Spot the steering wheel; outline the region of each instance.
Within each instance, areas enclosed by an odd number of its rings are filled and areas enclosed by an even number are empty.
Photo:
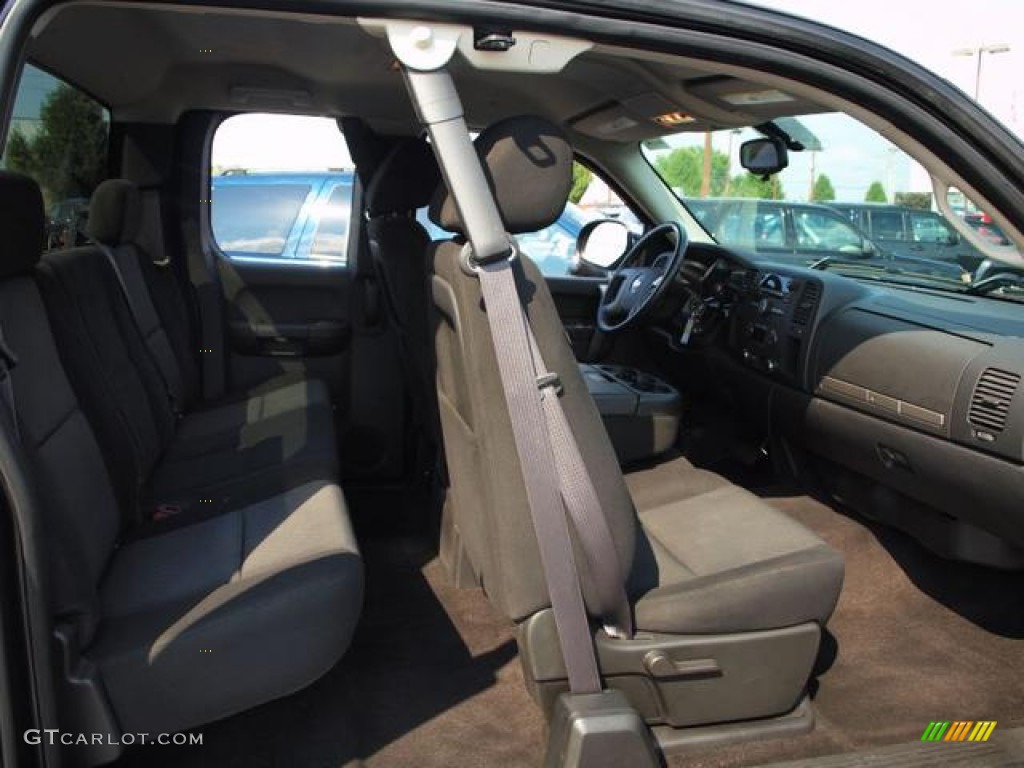
[[[609,333],[620,332],[637,325],[639,321],[655,304],[675,278],[683,262],[688,240],[686,233],[677,223],[670,222],[655,227],[640,238],[625,255],[611,277],[597,310],[597,325],[602,332]],[[671,251],[660,251],[658,256],[651,265],[642,264],[653,243],[674,239],[675,244]]]

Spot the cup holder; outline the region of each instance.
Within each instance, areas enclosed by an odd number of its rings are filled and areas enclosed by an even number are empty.
[[[617,365],[602,365],[598,367],[605,373],[613,378],[638,392],[656,394],[671,394],[674,390],[659,379],[636,369]]]

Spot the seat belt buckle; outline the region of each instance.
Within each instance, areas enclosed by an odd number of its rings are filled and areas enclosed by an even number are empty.
[[[153,521],[159,521],[173,518],[180,514],[184,511],[182,506],[171,504],[157,504],[154,512],[152,518]]]
[[[537,377],[536,381],[538,389],[543,392],[546,388],[551,388],[556,396],[561,396],[563,392],[563,386],[560,378],[558,374],[554,372],[549,372]]]

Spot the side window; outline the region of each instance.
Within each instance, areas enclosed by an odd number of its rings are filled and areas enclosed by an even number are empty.
[[[728,205],[725,215],[714,229],[713,234],[720,243],[749,248],[771,250],[784,249],[786,245],[785,222],[782,209],[761,204],[757,201],[750,200]]]
[[[304,206],[312,191],[310,182],[280,182],[269,177],[240,175],[230,175],[212,180],[213,201],[211,218],[214,235],[222,251],[229,256],[282,256]]]
[[[46,249],[71,247],[86,242],[84,234],[91,194],[106,176],[108,157],[109,113],[105,107],[81,90],[31,65],[26,65],[23,69],[15,100],[11,124],[2,158],[3,168],[31,176],[40,185],[46,209]]]
[[[228,118],[219,126],[214,137],[210,174],[211,228],[216,245],[227,258],[325,266],[344,266],[347,262],[354,177],[351,159],[338,125],[331,119],[284,115],[250,114]]]
[[[844,253],[860,253],[863,248],[863,239],[853,227],[837,215],[833,216],[818,211],[796,210],[793,215],[797,249],[803,251],[822,251]]]
[[[902,214],[898,212],[880,211],[870,211],[871,234],[875,240],[904,240]]]
[[[641,221],[610,185],[599,175],[581,163],[575,162],[573,168],[573,185],[566,206],[558,220],[550,226],[537,232],[518,235],[516,239],[522,251],[534,261],[545,276],[562,277],[571,275],[577,237],[584,225],[593,219],[610,218],[621,221],[636,234],[644,230]]]
[[[923,213],[919,214],[915,213],[909,215],[913,242],[946,244],[955,241],[955,235],[951,227],[940,216]]]

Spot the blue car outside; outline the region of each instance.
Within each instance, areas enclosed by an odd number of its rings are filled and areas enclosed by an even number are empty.
[[[229,173],[213,177],[211,215],[213,233],[221,251],[231,258],[257,260],[293,260],[341,266],[346,263],[355,175],[350,171],[333,172],[270,172]],[[516,236],[520,247],[548,277],[569,275],[578,234],[591,215],[569,203],[557,221],[546,229]],[[446,239],[451,235],[430,222],[425,207],[416,213],[432,239]]]

